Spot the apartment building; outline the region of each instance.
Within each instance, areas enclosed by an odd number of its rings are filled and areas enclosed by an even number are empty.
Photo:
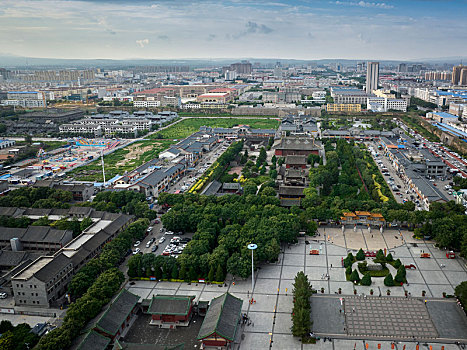
[[[345,112],[350,113],[361,112],[361,104],[340,103],[335,103],[333,104],[327,104],[325,108],[327,112]]]
[[[362,90],[354,89],[335,88],[331,88],[331,96],[334,100],[334,103],[341,104],[366,104],[369,97],[374,97],[374,95],[366,92]]]
[[[9,91],[7,94],[7,99],[0,102],[5,105],[19,106],[27,108],[42,108],[46,106],[45,96],[42,92],[34,91]]]

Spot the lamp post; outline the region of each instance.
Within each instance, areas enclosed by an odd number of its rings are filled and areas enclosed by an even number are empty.
[[[251,293],[253,296],[254,282],[254,250],[257,249],[257,245],[255,244],[250,244],[246,247],[250,250],[251,250],[251,256],[252,262],[251,260],[252,274],[252,288]]]

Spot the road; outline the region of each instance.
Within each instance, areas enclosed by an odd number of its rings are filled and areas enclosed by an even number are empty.
[[[373,158],[388,185],[394,197],[398,203],[403,203],[404,198],[409,201],[413,199],[410,198],[411,194],[413,197],[413,190],[410,190],[409,188],[397,173],[396,169],[393,166],[389,158],[378,151],[376,142],[368,142],[378,154],[378,156],[373,156]],[[393,190],[391,185],[388,183],[390,179],[393,179],[395,185],[400,188],[397,190]],[[388,168],[389,174],[382,174],[382,168],[384,167]],[[382,160],[382,165],[378,164],[377,160]],[[409,194],[405,193],[409,190]],[[396,194],[400,192],[400,195]]]
[[[188,186],[188,188],[208,169],[228,147],[228,143],[225,142],[218,144],[210,151],[201,158],[196,165],[193,170],[180,179],[173,185],[169,191],[169,193],[174,193],[177,191],[181,190],[182,186]],[[225,148],[223,151],[223,146]]]

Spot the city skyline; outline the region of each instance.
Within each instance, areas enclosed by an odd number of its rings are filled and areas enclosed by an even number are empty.
[[[2,23],[0,44],[3,48],[0,55],[52,58],[91,58],[122,59],[242,58],[247,57],[270,58],[323,59],[414,60],[428,58],[456,56],[467,56],[467,50],[461,51],[467,41],[467,25],[462,17],[467,9],[466,1],[456,0],[439,3],[435,1],[290,1],[246,1],[232,0],[220,3],[208,0],[188,1],[151,1],[141,0],[132,2],[118,1],[65,1],[37,0],[33,1],[5,1],[0,13]],[[447,21],[451,23],[449,27],[443,26]]]

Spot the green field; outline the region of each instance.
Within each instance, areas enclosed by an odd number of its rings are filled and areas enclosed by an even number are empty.
[[[116,175],[123,175],[126,171],[130,171],[143,164],[146,162],[158,157],[159,153],[167,148],[175,142],[171,140],[148,140],[137,142],[116,151],[111,154],[104,156],[105,169],[107,181]],[[99,159],[90,164],[78,168],[68,173],[68,175],[73,176],[75,180],[90,181],[103,181],[101,163]]]
[[[183,139],[195,132],[198,131],[201,126],[218,127],[229,128],[238,125],[248,125],[254,128],[261,128],[276,129],[279,125],[279,121],[275,119],[263,118],[252,119],[238,118],[208,118],[200,118],[186,119],[168,128],[150,136],[153,139]]]

